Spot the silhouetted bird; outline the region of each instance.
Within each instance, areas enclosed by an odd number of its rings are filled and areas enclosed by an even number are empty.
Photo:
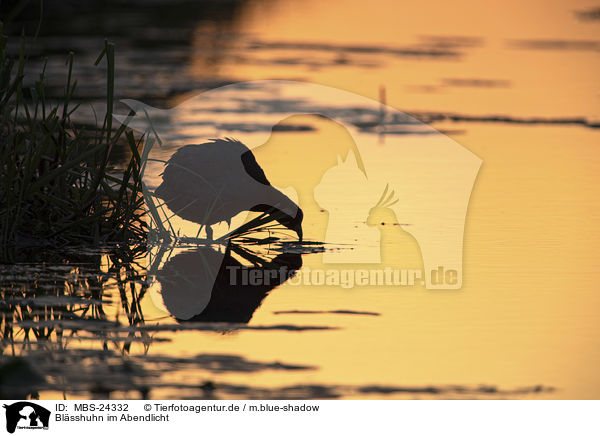
[[[270,184],[251,151],[241,142],[227,138],[196,145],[187,145],[181,148],[170,158],[162,175],[163,181],[155,192],[155,196],[162,199],[170,210],[182,218],[206,226],[207,239],[213,239],[211,225],[224,221],[229,223],[232,217],[243,211],[263,212],[262,216],[243,225],[231,234],[241,233],[257,225],[275,221],[296,232],[302,241],[302,210],[291,200]]]

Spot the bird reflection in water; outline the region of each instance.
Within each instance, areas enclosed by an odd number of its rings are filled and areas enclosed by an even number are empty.
[[[180,253],[167,260],[162,268],[157,272],[155,277],[160,284],[163,303],[170,314],[180,322],[213,322],[248,323],[269,292],[292,277],[302,265],[301,253],[281,253],[270,259],[252,252],[246,248],[230,242],[223,254],[209,246],[200,247]]]

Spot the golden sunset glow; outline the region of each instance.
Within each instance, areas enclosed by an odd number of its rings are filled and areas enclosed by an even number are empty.
[[[240,3],[224,21],[202,19],[179,34],[174,24],[166,30],[180,39],[154,59],[159,44],[150,38],[135,49],[117,39],[124,48],[117,56],[114,130],[124,123],[139,138],[154,142],[143,176],[146,198],[156,199],[170,158],[184,144],[203,144],[214,138],[236,138],[251,150],[264,177],[288,203],[301,210],[302,233],[280,221],[278,229],[266,228],[231,252],[220,238],[266,211],[247,208],[212,227],[172,215],[168,221],[177,237],[190,237],[179,246],[165,248],[152,241],[121,282],[114,277],[98,284],[118,262],[103,250],[95,272],[61,270],[67,287],[78,288],[71,280],[84,280],[88,290],[102,289],[89,308],[120,327],[105,333],[100,327],[79,339],[62,337],[63,324],[50,334],[51,340],[87,350],[115,350],[111,358],[133,359],[153,376],[149,398],[210,397],[212,384],[244,387],[213,393],[217,398],[274,397],[290,386],[332,388],[340,398],[477,398],[600,399],[600,182],[600,20],[583,20],[578,13],[599,6],[596,0],[544,0],[499,2],[422,0],[330,1],[255,0]],[[243,310],[211,288],[188,280],[164,276],[176,256],[201,252],[220,261],[226,255],[234,266],[276,269],[278,256],[301,264],[293,275],[267,289]],[[221,370],[193,362],[204,355],[224,355],[272,365],[263,370]],[[374,270],[424,271],[414,284],[399,286],[373,283]],[[216,299],[235,314],[225,320],[201,312]],[[344,273],[364,271],[372,283],[343,286]],[[94,101],[82,109],[81,121],[92,125],[100,101]],[[335,278],[336,284],[310,283],[312,270]],[[59,383],[39,393],[42,399],[63,398]],[[448,285],[436,288],[432,274],[443,264]],[[135,147],[107,160],[111,167],[123,166],[122,155],[135,155]],[[109,395],[139,398],[143,391],[114,389]],[[83,100],[99,93],[92,73]],[[94,395],[83,389],[69,393],[70,398],[89,398]],[[239,191],[258,181],[255,174],[241,180]],[[458,389],[440,394],[422,388],[450,387]],[[128,306],[120,301],[131,294],[140,299]],[[161,359],[192,359],[186,365]],[[214,167],[215,178],[230,171]],[[90,53],[79,65],[92,64]],[[53,50],[51,34],[45,51]],[[287,364],[303,367],[282,370]],[[126,334],[136,339],[123,343]]]

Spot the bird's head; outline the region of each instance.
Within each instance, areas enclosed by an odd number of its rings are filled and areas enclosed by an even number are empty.
[[[298,236],[299,240],[302,241],[303,237],[302,225],[303,215],[302,209],[298,208],[295,216],[293,217],[289,215],[285,214],[278,220],[282,225],[289,229],[294,231]]]

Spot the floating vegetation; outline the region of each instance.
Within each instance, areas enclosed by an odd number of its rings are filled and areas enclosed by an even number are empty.
[[[600,7],[591,8],[591,9],[575,11],[575,16],[576,14],[577,18],[583,21],[587,21],[600,20]]]

